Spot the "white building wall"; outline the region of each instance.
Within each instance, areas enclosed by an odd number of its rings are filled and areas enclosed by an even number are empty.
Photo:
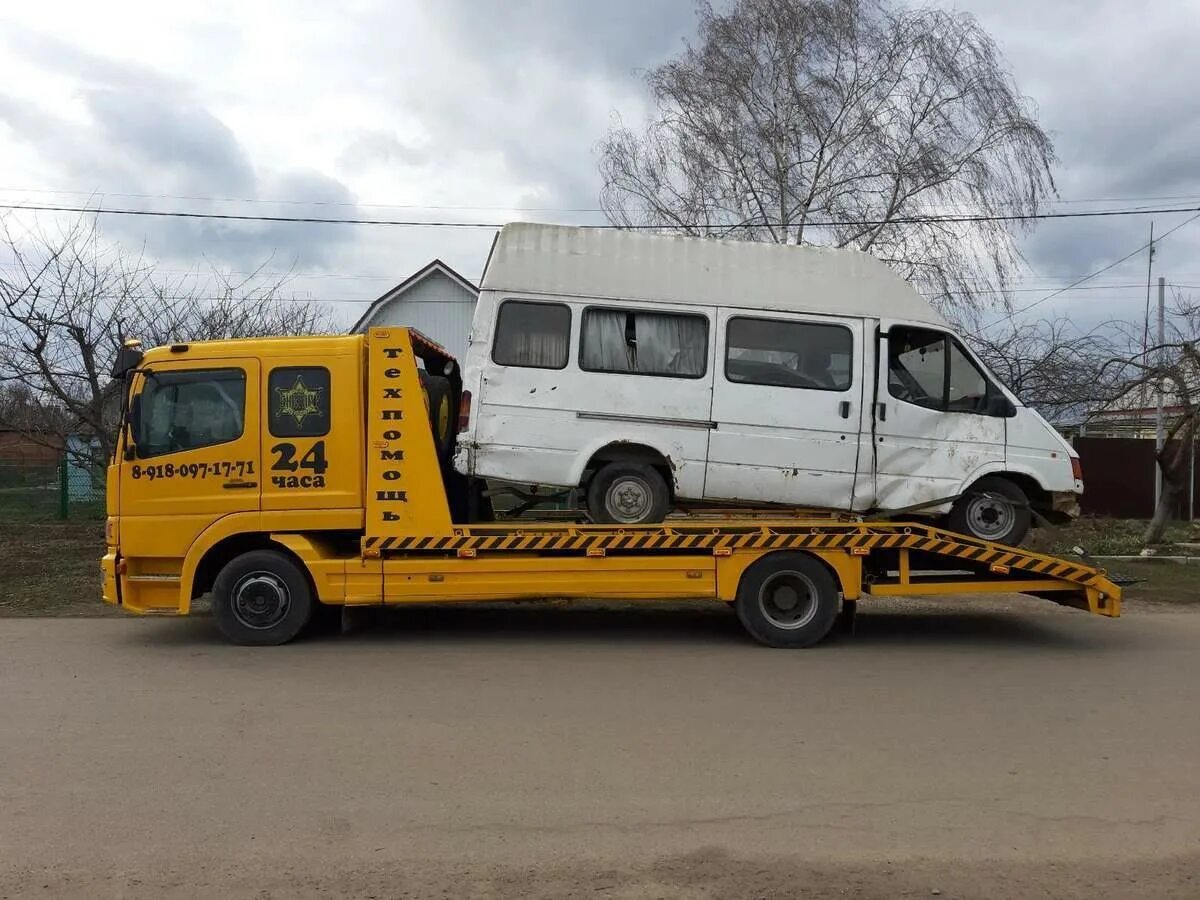
[[[404,291],[402,295],[382,304],[368,322],[364,323],[364,328],[394,325],[401,325],[415,328],[447,348],[454,357],[460,361],[464,359],[475,306],[475,295],[439,272],[434,272]]]

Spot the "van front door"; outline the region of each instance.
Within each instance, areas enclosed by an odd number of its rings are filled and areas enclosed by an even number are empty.
[[[956,338],[941,330],[884,322],[881,331],[873,460],[875,475],[876,507],[883,509],[896,509],[952,497],[987,471],[1002,467],[1005,458],[1006,420],[1001,412],[990,413],[990,399],[998,393]]]
[[[750,314],[735,310],[721,310],[718,319],[717,369],[714,375],[712,418],[716,428],[710,433],[705,496],[714,499],[763,501],[848,510],[853,496],[860,441],[860,416],[863,399],[862,359],[863,326],[860,320],[775,314]]]

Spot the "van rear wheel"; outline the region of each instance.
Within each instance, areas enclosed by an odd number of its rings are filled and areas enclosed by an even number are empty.
[[[670,496],[665,480],[657,470],[647,464],[627,462],[611,462],[606,464],[593,476],[587,492],[588,513],[596,523],[637,525],[661,522],[667,514],[670,503]]]
[[[1028,498],[1019,486],[1003,477],[987,476],[976,482],[954,504],[948,518],[948,526],[951,530],[983,540],[1014,546],[1024,539],[1031,525],[1031,514]]]

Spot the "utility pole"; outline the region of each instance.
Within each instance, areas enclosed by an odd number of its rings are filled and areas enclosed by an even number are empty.
[[[1163,485],[1163,477],[1162,466],[1158,459],[1164,444],[1164,413],[1163,370],[1165,362],[1165,277],[1158,276],[1158,309],[1157,362],[1158,368],[1156,380],[1157,407],[1156,414],[1156,470],[1155,501],[1156,509],[1161,500]]]
[[[1145,315],[1144,319],[1143,352],[1148,349],[1149,333],[1149,320],[1151,296],[1151,288],[1153,261],[1155,251],[1154,244],[1154,221],[1150,222],[1150,236],[1148,246],[1148,250]]]

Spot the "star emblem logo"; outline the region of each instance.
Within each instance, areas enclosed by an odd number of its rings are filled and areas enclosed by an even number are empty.
[[[321,412],[319,404],[323,388],[312,389],[305,384],[301,376],[297,376],[293,385],[289,388],[276,387],[277,409],[277,416],[294,418],[297,428],[303,427],[305,419],[311,416],[319,416]]]

